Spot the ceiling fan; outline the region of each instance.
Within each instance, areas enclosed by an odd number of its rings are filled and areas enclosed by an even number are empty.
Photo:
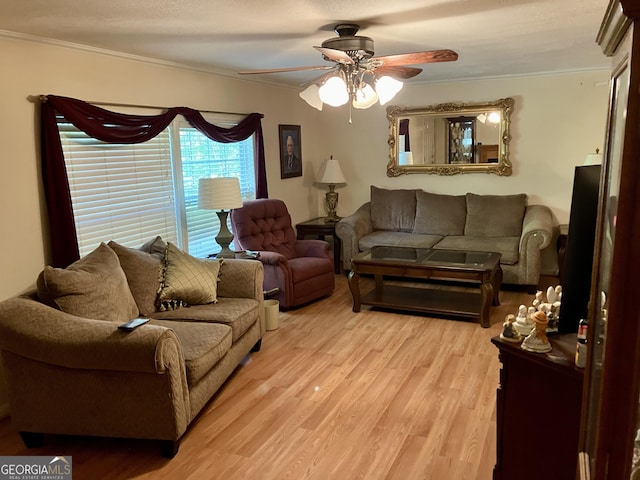
[[[379,100],[381,104],[388,102],[402,87],[401,79],[411,78],[422,72],[421,68],[406,66],[428,63],[455,61],[458,57],[457,53],[451,50],[436,50],[374,57],[374,43],[371,38],[356,35],[361,26],[354,23],[339,23],[334,29],[338,36],[322,42],[321,46],[314,46],[322,55],[325,60],[335,63],[330,66],[311,66],[242,71],[237,73],[244,75],[288,72],[310,70],[331,70],[321,76],[304,84],[309,87],[299,94],[310,105],[322,111],[323,102],[333,106],[345,105],[350,99],[354,108],[368,108]],[[372,77],[375,89],[366,81],[364,77]]]

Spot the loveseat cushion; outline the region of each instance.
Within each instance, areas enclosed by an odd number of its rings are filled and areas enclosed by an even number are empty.
[[[435,194],[418,190],[416,193],[416,209],[415,224],[412,232],[417,234],[450,235],[463,235],[465,226],[466,216],[466,198],[464,195],[456,196],[451,195]]]
[[[138,249],[125,247],[111,240],[108,245],[118,256],[122,268],[126,276],[129,287],[137,305],[141,315],[149,317],[157,308],[157,297],[160,284],[160,276],[164,252],[153,254]]]
[[[152,315],[154,319],[191,322],[219,323],[227,325],[232,328],[232,341],[235,342],[259,319],[260,313],[259,309],[263,308],[261,303],[254,299],[244,298],[221,298],[215,304],[199,305],[194,305],[180,309],[157,312]]]
[[[119,261],[117,254],[103,242],[99,247],[80,259],[63,269],[46,266],[37,280],[37,289],[39,300],[48,305],[54,305],[62,311],[76,316],[99,320],[118,322],[125,322],[137,317],[140,313],[127,283],[127,279]]]
[[[464,236],[481,237],[509,237],[520,236],[522,232],[522,227],[527,201],[527,194],[503,195],[479,195],[468,192],[466,196],[467,208],[467,214],[464,232]]]
[[[152,319],[150,323],[172,329],[180,340],[185,362],[188,385],[191,387],[196,384],[221,360],[231,347],[232,343],[232,332],[229,326],[215,323],[193,322],[181,322]]]
[[[472,251],[491,252],[496,252],[501,254],[500,263],[504,265],[515,265],[519,259],[519,247],[520,237],[483,237],[461,236],[449,236],[444,238],[433,247],[437,249],[446,249]]]
[[[442,239],[442,235],[432,235],[416,234],[405,232],[381,231],[375,231],[366,235],[361,238],[358,245],[359,251],[364,251],[369,250],[375,246],[381,245],[386,246],[402,246],[416,248],[430,248]]]
[[[217,302],[217,285],[222,260],[206,260],[196,258],[183,252],[170,242],[168,242],[165,254],[158,297],[160,305],[160,310],[170,310],[187,305],[200,305]]]
[[[371,185],[371,219],[374,230],[383,230],[392,231],[411,232],[414,227],[416,212],[416,190],[408,190],[398,189],[388,190]]]

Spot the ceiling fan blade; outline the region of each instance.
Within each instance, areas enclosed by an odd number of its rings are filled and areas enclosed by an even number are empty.
[[[378,76],[383,75],[387,75],[395,78],[399,78],[406,79],[411,78],[421,73],[423,69],[414,67],[396,66],[391,66],[383,65],[375,69],[375,75]]]
[[[413,65],[428,63],[456,61],[458,57],[457,53],[451,50],[436,50],[432,51],[427,51],[401,54],[379,57],[375,57],[376,60],[381,60],[384,66]]]
[[[354,64],[354,60],[345,52],[341,50],[334,49],[323,47],[313,46],[317,50],[330,60],[340,63],[345,64]]]
[[[241,71],[237,73],[241,75],[258,74],[274,73],[291,72],[297,71],[316,70],[326,70],[334,68],[334,66],[307,66],[303,67],[290,67],[270,69]]]

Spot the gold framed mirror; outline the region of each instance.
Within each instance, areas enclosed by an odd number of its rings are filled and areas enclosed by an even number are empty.
[[[510,128],[510,118],[514,105],[514,98],[504,98],[499,100],[482,103],[446,103],[417,108],[410,108],[395,106],[387,106],[387,118],[389,122],[389,161],[387,167],[387,176],[394,177],[404,174],[417,173],[449,175],[480,172],[507,176],[512,174],[512,167],[509,156]]]

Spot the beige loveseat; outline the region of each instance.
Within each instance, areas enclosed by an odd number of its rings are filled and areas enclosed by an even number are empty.
[[[361,252],[368,250],[377,245],[496,252],[501,253],[501,265],[503,272],[503,283],[529,286],[529,290],[535,291],[541,271],[541,253],[552,241],[554,229],[552,213],[548,207],[541,205],[528,205],[526,194],[508,195],[479,195],[471,193],[459,196],[435,194],[418,190],[385,189],[372,186],[370,201],[361,206],[355,213],[338,221],[335,232],[342,242],[342,255],[344,270],[350,270],[351,259]]]
[[[11,420],[28,447],[41,446],[44,433],[162,440],[162,455],[172,458],[177,452],[180,439],[196,416],[249,352],[259,350],[265,328],[263,298],[263,268],[260,262],[249,260],[208,261],[190,257],[170,244],[166,248],[159,237],[140,249],[127,248],[110,241],[65,269],[46,268],[39,277],[37,291],[0,302],[0,345],[8,389]],[[140,315],[152,318],[150,322],[130,332],[120,331],[118,325]]]

